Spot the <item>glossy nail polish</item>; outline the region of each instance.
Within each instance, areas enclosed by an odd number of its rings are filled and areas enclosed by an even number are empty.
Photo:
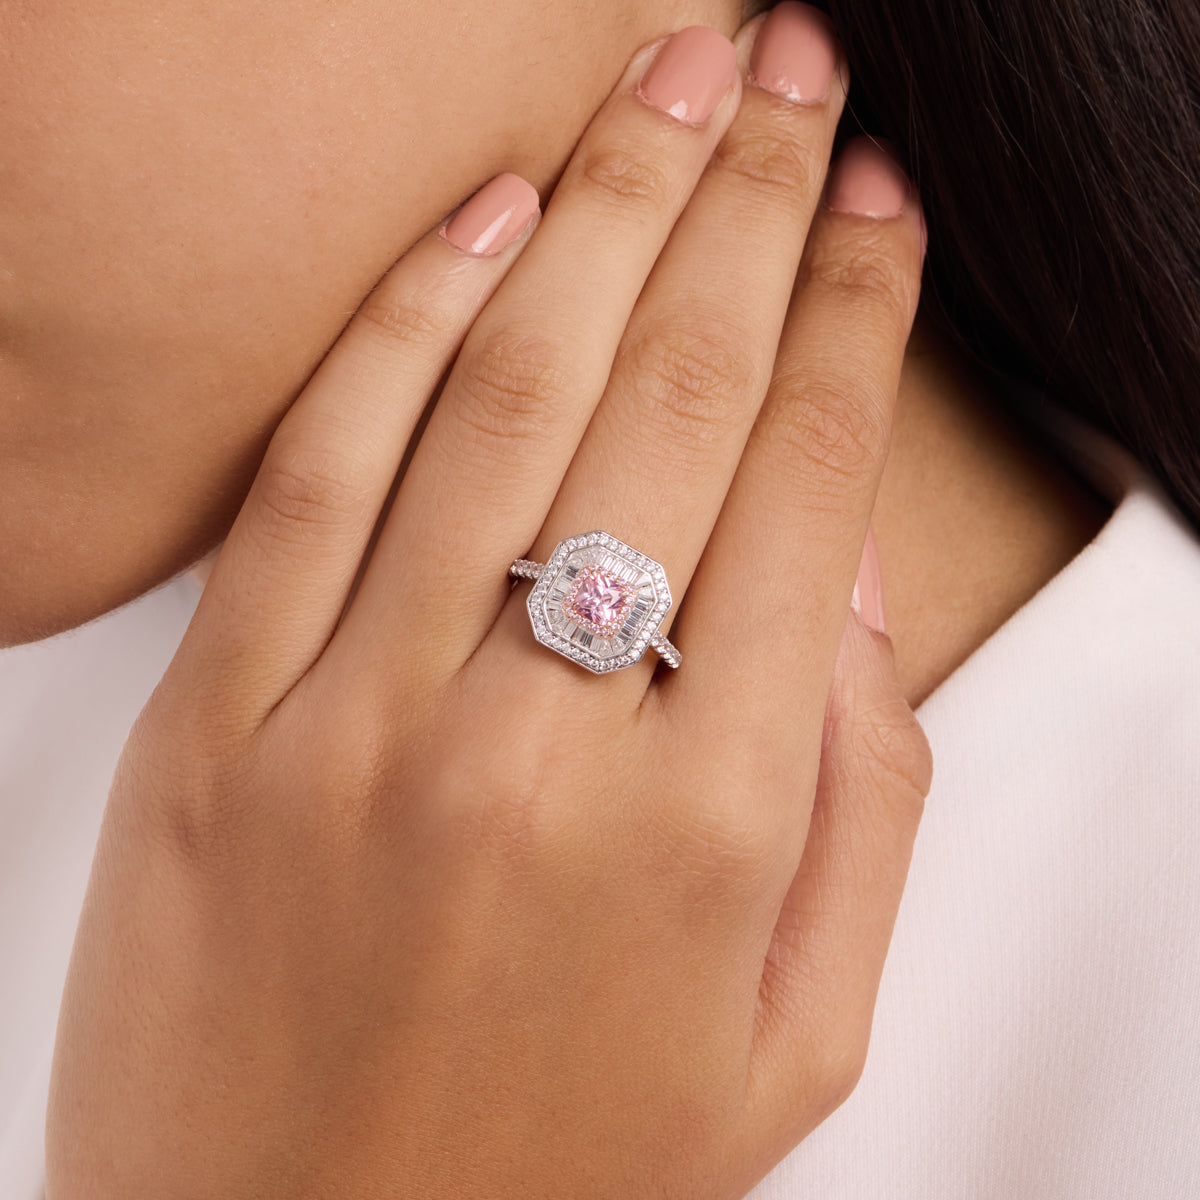
[[[464,203],[439,231],[440,236],[457,249],[474,255],[489,256],[501,251],[513,242],[539,210],[539,197],[535,188],[519,176],[511,173],[503,173],[493,178]]]
[[[881,632],[885,632],[882,585],[878,554],[872,528],[869,524],[863,547],[858,574],[852,596],[851,607],[868,626]]]
[[[894,157],[868,137],[860,136],[849,140],[832,166],[826,184],[824,202],[829,209],[878,218],[895,217],[903,211],[911,186],[906,174]]]
[[[749,63],[748,78],[755,85],[798,103],[815,103],[827,98],[837,61],[838,50],[830,17],[811,6],[792,0],[781,0],[769,13],[757,31]]]
[[[717,30],[698,25],[685,28],[672,35],[661,47],[638,84],[637,93],[645,102],[686,124],[701,126],[712,116],[720,101],[735,81],[738,69],[736,51],[732,43]]]

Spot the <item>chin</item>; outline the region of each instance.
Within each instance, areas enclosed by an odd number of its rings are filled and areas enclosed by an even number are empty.
[[[14,509],[0,500],[0,649],[37,642],[87,624],[169,582],[198,563],[217,543],[223,531],[184,539],[152,536],[149,521],[124,522],[98,508],[87,521],[73,505],[57,511],[47,504],[41,508],[41,519],[14,520]]]
[[[61,581],[57,573],[53,579],[35,574],[7,575],[0,589],[0,649],[37,642],[83,626],[136,599],[178,575],[177,571],[157,577],[144,578],[118,589],[107,587],[102,590],[88,584],[87,578],[77,575],[73,578],[84,586],[71,586],[70,580]]]

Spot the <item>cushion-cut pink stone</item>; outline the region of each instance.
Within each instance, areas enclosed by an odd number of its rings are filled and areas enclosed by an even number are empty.
[[[610,635],[620,628],[636,595],[636,590],[630,583],[610,575],[598,567],[592,566],[580,572],[563,602],[564,611],[569,618],[589,631]]]

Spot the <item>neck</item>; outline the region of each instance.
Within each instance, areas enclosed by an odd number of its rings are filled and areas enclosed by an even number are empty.
[[[936,338],[919,316],[905,358],[889,453],[872,517],[880,559],[887,630],[893,641],[900,680],[914,708],[966,658],[1091,540],[1112,512],[1112,505],[1025,431],[996,398],[985,376],[956,348]]]

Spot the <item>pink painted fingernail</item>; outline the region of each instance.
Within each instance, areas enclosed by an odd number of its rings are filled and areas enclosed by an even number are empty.
[[[878,218],[891,218],[903,212],[910,188],[908,177],[894,157],[865,135],[849,139],[831,170],[825,187],[825,204],[830,209]]]
[[[457,249],[474,255],[489,256],[500,252],[514,241],[540,210],[539,194],[532,185],[516,174],[502,173],[491,180],[470,197],[439,230],[439,235]]]
[[[637,87],[637,94],[646,102],[686,124],[699,126],[708,120],[737,77],[737,54],[732,42],[718,31],[706,26],[697,25],[685,28],[675,33],[662,45]]]
[[[862,552],[858,573],[851,600],[851,607],[868,626],[881,632],[885,632],[881,575],[877,549],[872,528],[869,524]]]
[[[770,11],[756,33],[748,70],[748,78],[758,86],[798,103],[815,103],[827,98],[837,60],[838,50],[831,20],[827,15],[811,6],[792,0],[780,0]]]

